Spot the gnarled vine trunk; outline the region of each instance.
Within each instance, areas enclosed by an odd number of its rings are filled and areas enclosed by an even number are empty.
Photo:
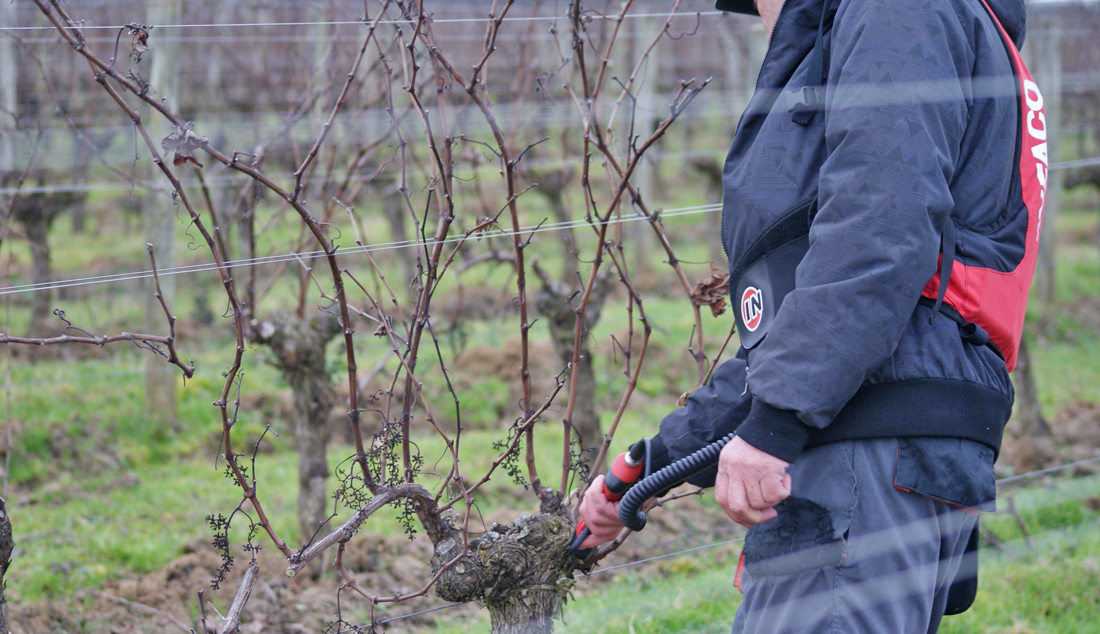
[[[339,321],[333,316],[323,313],[304,320],[290,313],[280,311],[252,328],[254,340],[267,346],[273,354],[272,362],[290,386],[296,415],[295,436],[297,442],[299,483],[298,516],[302,542],[308,541],[328,515],[325,482],[329,475],[326,451],[331,434],[329,415],[335,403],[335,389],[326,369],[325,354],[328,342],[341,331]]]
[[[601,276],[597,281],[585,310],[579,363],[570,370],[578,373],[577,392],[570,422],[579,438],[583,461],[588,465],[595,457],[595,451],[603,441],[599,420],[599,414],[596,402],[595,381],[591,352],[588,343],[588,332],[598,322],[603,303],[611,287],[609,276]],[[572,303],[576,292],[570,285],[554,281],[536,265],[534,270],[541,280],[542,284],[535,297],[536,307],[547,323],[554,349],[563,365],[567,366],[573,361],[576,320],[576,312]]]
[[[4,499],[0,497],[0,632],[9,633],[9,612],[4,591],[6,573],[11,561],[11,557],[14,547],[13,533],[10,518],[7,512]]]
[[[554,514],[522,515],[508,526],[494,524],[486,534],[470,542],[468,553],[441,576],[436,586],[437,595],[448,601],[462,602],[478,600],[484,603],[490,614],[492,634],[548,634],[553,631],[553,619],[561,615],[562,608],[574,583],[570,575],[576,560],[566,551],[573,535],[573,525],[562,515]],[[432,563],[433,571],[437,571],[461,552],[461,538],[456,536],[437,543]]]
[[[49,232],[53,222],[61,212],[78,203],[86,197],[86,193],[56,192],[48,194],[37,192],[20,196],[11,210],[13,217],[23,225],[26,237],[30,244],[33,280],[35,284],[49,284],[51,276],[49,239]],[[49,289],[40,289],[33,293],[28,332],[33,333],[46,329],[61,323],[51,317],[51,293]],[[15,180],[13,175],[6,175],[1,181],[7,183]],[[40,177],[39,184],[44,184]]]

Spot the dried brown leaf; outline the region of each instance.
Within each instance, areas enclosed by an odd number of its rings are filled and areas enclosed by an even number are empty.
[[[147,40],[149,35],[146,30],[135,24],[130,24],[130,34],[132,38],[131,44],[132,48],[130,56],[140,62],[143,54],[148,50]]]
[[[200,168],[204,166],[193,158],[193,152],[207,142],[205,137],[200,137],[193,132],[194,122],[187,122],[182,128],[178,127],[160,142],[165,152],[174,152],[173,164],[178,166],[190,161]]]
[[[147,42],[148,34],[142,30],[135,30],[133,34],[132,47],[134,52],[139,55],[147,51]]]
[[[705,305],[710,307],[714,316],[718,316],[724,313],[727,303],[725,298],[729,293],[729,277],[728,273],[714,271],[692,289],[691,298],[695,304],[701,306]]]
[[[204,166],[196,160],[189,154],[186,155],[178,152],[174,154],[173,161],[173,165],[178,166],[190,162],[196,165],[200,168]]]

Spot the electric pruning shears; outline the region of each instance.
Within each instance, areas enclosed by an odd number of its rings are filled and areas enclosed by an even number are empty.
[[[732,433],[663,468],[650,475],[649,444],[648,438],[631,446],[630,451],[617,457],[605,478],[603,495],[610,501],[620,501],[619,516],[625,527],[636,532],[645,528],[647,519],[642,507],[645,501],[662,491],[666,491],[695,475],[717,464],[722,448],[735,437]],[[579,550],[579,545],[591,534],[582,519],[576,526],[576,535],[568,550],[582,561],[588,557],[593,549]]]
[[[648,456],[649,438],[632,446],[629,451],[617,456],[607,473],[603,485],[603,494],[611,502],[619,501],[635,483],[642,479],[643,475],[648,475]],[[592,548],[581,550],[579,545],[590,535],[590,531],[583,520],[579,520],[576,527],[575,537],[569,547],[569,552],[582,561],[586,559],[592,552]]]

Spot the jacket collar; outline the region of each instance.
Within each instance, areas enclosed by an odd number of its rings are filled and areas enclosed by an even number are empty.
[[[1026,17],[1026,9],[1023,0],[988,0],[993,11],[997,16],[999,20],[1018,47],[1022,46]],[[755,5],[755,0],[716,0],[715,9],[749,15],[759,15]]]
[[[716,0],[716,9],[726,11],[750,15],[760,15],[756,8],[755,0]]]

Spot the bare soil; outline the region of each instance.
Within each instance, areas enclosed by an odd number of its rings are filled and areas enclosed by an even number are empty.
[[[215,631],[232,601],[248,563],[247,558],[239,559],[219,591],[212,590],[211,584],[222,559],[207,544],[195,544],[191,550],[154,573],[105,582],[101,588],[80,592],[74,601],[41,601],[11,607],[12,634],[39,634],[69,632],[123,634],[157,632]],[[302,633],[322,631],[336,620],[338,595],[345,606],[344,619],[359,625],[366,603],[346,590],[342,595],[331,568],[320,579],[311,579],[304,573],[294,578],[285,577],[286,560],[276,550],[264,549],[257,558],[261,573],[242,614],[242,632]],[[425,539],[375,537],[352,540],[345,555],[345,564],[363,587],[385,594],[414,592],[431,576],[426,573],[431,548]],[[445,604],[431,595],[423,599],[377,610],[379,620]],[[431,614],[402,621],[407,625],[424,627],[435,622]],[[198,592],[203,591],[207,621],[203,622]]]
[[[131,634],[159,632],[215,632],[236,591],[249,560],[241,557],[219,591],[209,586],[222,561],[208,544],[192,544],[186,553],[156,572],[104,582],[100,588],[82,591],[70,600],[41,601],[11,606],[12,634],[51,634],[62,632],[97,634]],[[348,624],[361,625],[370,622],[369,603],[337,580],[331,565],[319,579],[311,579],[303,573],[293,578],[285,577],[286,560],[275,550],[267,547],[259,553],[260,577],[241,616],[241,632],[294,634],[328,631],[337,619],[338,600],[343,608],[341,616]],[[699,545],[740,537],[741,529],[726,520],[721,512],[692,498],[673,501],[668,508],[653,509],[646,531],[633,536],[603,563],[605,568]],[[379,597],[419,591],[427,580],[431,546],[425,537],[362,535],[350,541],[343,561],[360,586]],[[472,603],[382,624],[377,631],[419,632],[433,630],[440,621],[471,620],[480,608]],[[375,614],[377,623],[449,604],[428,592],[425,596],[402,603],[378,605]],[[577,595],[611,581],[613,574],[578,575]],[[663,575],[675,573],[668,561],[652,564],[651,570]],[[207,603],[205,624],[199,606],[199,591]],[[736,545],[724,546],[725,559],[736,550]],[[486,520],[507,522],[511,518],[499,515]]]
[[[1100,457],[1100,404],[1080,399],[1061,409],[1048,422],[1052,434],[1046,437],[1020,436],[1014,434],[1011,426],[1005,435],[998,464],[999,475],[1022,474],[1063,464]],[[1086,475],[1100,472],[1100,462],[1077,466],[1072,471],[1074,475]]]

